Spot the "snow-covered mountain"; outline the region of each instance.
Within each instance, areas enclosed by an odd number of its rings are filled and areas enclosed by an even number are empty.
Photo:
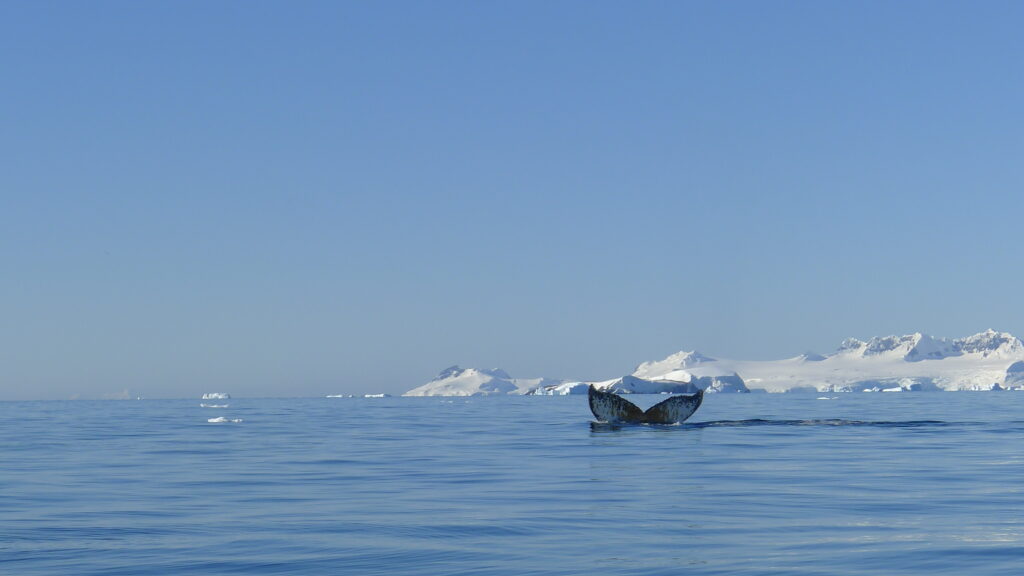
[[[835,353],[824,356],[811,352],[792,358],[773,361],[748,361],[713,358],[695,351],[681,351],[663,359],[640,363],[631,375],[597,382],[563,381],[543,378],[515,379],[500,370],[461,369],[457,366],[447,369],[430,382],[406,393],[410,396],[445,395],[523,394],[556,395],[585,393],[588,385],[619,393],[688,393],[703,389],[708,392],[777,392],[810,391],[825,392],[1024,389],[1024,344],[1012,334],[988,330],[968,337],[957,339],[934,338],[921,333],[899,336],[876,337],[866,341],[851,338],[843,341]]]
[[[544,378],[522,379],[513,378],[501,369],[463,369],[458,366],[453,366],[444,370],[428,383],[407,392],[404,396],[461,396],[484,395],[525,394],[540,387],[555,385],[561,382]]]
[[[836,356],[861,357],[878,357],[897,358],[911,362],[927,360],[937,360],[966,355],[976,355],[982,358],[1009,358],[1024,357],[1024,346],[1019,339],[1008,333],[999,333],[992,329],[966,338],[952,340],[935,338],[919,333],[901,336],[877,337],[865,342],[853,338],[845,340],[837,351]]]
[[[709,393],[724,392],[749,392],[741,379],[736,373],[724,373],[711,368],[703,370],[700,376],[681,370],[671,370],[650,378],[642,378],[632,375],[597,382],[567,381],[544,378],[520,379],[512,378],[502,370],[463,369],[454,366],[443,371],[427,384],[406,392],[404,396],[469,396],[510,394],[553,395],[587,394],[587,386],[592,384],[599,389],[622,394],[659,394],[694,393],[701,388]]]
[[[538,395],[555,395],[586,394],[588,385],[592,384],[599,389],[620,394],[657,394],[694,393],[699,389],[696,385],[688,381],[677,381],[664,379],[658,380],[650,380],[627,375],[619,378],[596,382],[564,382],[556,385],[542,386],[528,393]]]
[[[697,388],[703,389],[708,392],[749,392],[742,378],[734,371],[719,365],[719,361],[695,351],[680,351],[660,361],[643,362],[635,369],[632,376],[655,381],[672,381],[688,383]]]
[[[704,363],[714,363],[716,360],[695,351],[680,351],[660,361],[653,361],[641,363],[634,371],[632,375],[643,378],[659,378],[671,372],[694,367]]]
[[[825,392],[875,390],[985,390],[1023,387],[1024,383],[1016,383],[1007,375],[1011,365],[1024,359],[1024,344],[1012,334],[989,330],[961,339],[941,339],[918,333],[901,336],[876,337],[866,341],[848,339],[831,355],[812,359],[806,355],[786,360],[764,361],[719,360],[719,368],[735,371],[742,375],[750,389],[774,392],[813,390]]]

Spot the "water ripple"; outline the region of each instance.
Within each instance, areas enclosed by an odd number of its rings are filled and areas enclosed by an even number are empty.
[[[241,426],[211,426],[207,412],[193,401],[0,404],[0,539],[5,572],[22,575],[300,574],[545,576],[587,574],[728,574],[915,575],[920,573],[990,575],[1015,573],[1024,534],[1024,490],[1012,480],[1024,475],[1018,442],[1024,438],[1024,395],[995,394],[847,396],[829,403],[793,396],[722,395],[707,399],[695,421],[675,426],[585,425],[590,414],[583,398],[476,398],[449,404],[439,399],[233,400],[227,417],[245,420]]]

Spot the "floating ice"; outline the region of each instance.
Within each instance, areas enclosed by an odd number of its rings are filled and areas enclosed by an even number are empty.
[[[239,423],[243,421],[242,419],[231,419],[222,416],[222,417],[211,418],[207,420],[209,424],[210,423]]]
[[[227,408],[230,406],[227,404],[212,404],[202,403],[201,402],[200,407],[207,408]]]
[[[232,397],[226,393],[216,392],[207,393],[203,394],[202,399],[205,400],[228,399]]]

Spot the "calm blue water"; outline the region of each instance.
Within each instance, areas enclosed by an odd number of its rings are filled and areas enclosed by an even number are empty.
[[[592,427],[585,397],[556,397],[231,400],[229,409],[199,408],[199,400],[0,403],[0,573],[21,575],[252,574],[463,574],[467,575],[654,574],[1017,574],[1024,564],[1024,393],[840,394],[823,401],[812,395],[710,395],[689,424],[672,427]],[[643,408],[662,398],[633,396]],[[220,416],[243,421],[215,424],[206,420]]]

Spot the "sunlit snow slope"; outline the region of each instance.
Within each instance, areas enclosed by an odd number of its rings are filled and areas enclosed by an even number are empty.
[[[543,378],[523,379],[512,378],[502,370],[462,369],[456,366],[447,369],[430,382],[407,392],[407,396],[455,396],[509,394],[546,394],[555,395],[585,393],[588,385],[619,393],[691,393],[700,388],[709,392],[739,392],[756,391],[779,392],[802,391],[832,392],[1024,389],[1024,344],[1012,334],[989,330],[960,340],[936,338],[919,333],[902,336],[875,337],[867,341],[848,339],[832,354],[826,356],[811,353],[776,361],[750,361],[712,358],[695,351],[681,351],[661,360],[641,363],[631,375],[597,382],[562,381]]]

